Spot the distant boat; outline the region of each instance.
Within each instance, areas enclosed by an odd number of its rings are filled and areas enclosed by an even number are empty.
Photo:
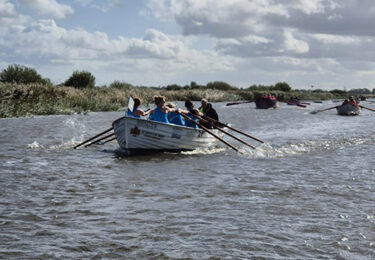
[[[166,151],[174,152],[189,151],[199,148],[210,148],[216,146],[218,143],[218,139],[201,129],[197,129],[173,124],[169,124],[155,121],[130,117],[121,117],[112,123],[117,141],[122,151],[126,152],[128,154],[139,154]],[[215,129],[209,129],[218,136],[223,137],[222,133]]]
[[[256,107],[257,109],[261,109],[278,108],[279,107],[279,103],[275,97],[267,97],[263,96],[255,100]]]
[[[358,106],[354,106],[350,104],[345,104],[336,108],[337,110],[338,115],[352,116],[359,115],[361,112],[361,108]]]
[[[311,103],[301,102],[297,99],[289,99],[291,100],[287,101],[287,104],[290,105],[295,105],[300,107],[304,107],[304,109],[307,105],[311,105],[309,104]]]

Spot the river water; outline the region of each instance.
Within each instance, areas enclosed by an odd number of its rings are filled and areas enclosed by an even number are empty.
[[[266,142],[262,144],[240,135],[236,135],[256,146],[256,151],[246,147],[236,140],[225,139],[242,150],[242,155],[224,146],[213,149],[175,154],[166,153],[147,156],[118,157],[116,142],[72,150],[74,145],[110,127],[112,121],[122,116],[123,112],[91,113],[87,115],[41,116],[30,118],[0,119],[0,258],[9,259],[261,259],[375,259],[375,113],[367,110],[357,117],[338,116],[333,109],[313,115],[308,112],[338,105],[329,101],[322,104],[314,103],[304,108],[283,104],[276,110],[256,110],[253,103],[227,107],[224,102],[214,104],[221,120]],[[375,108],[375,104],[363,102],[364,106]]]

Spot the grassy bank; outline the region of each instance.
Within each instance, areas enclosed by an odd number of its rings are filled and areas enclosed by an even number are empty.
[[[241,100],[253,100],[266,92],[258,91],[242,90],[190,89],[170,90],[153,88],[128,86],[118,87],[100,87],[80,89],[62,86],[52,86],[37,84],[22,84],[0,83],[0,117],[18,117],[34,115],[68,114],[77,113],[86,113],[92,111],[116,111],[127,105],[128,96],[138,97],[142,98],[145,104],[151,104],[153,95],[161,95],[166,96],[167,100],[174,101],[183,101],[187,99],[198,101],[205,98],[212,102],[234,101]],[[286,92],[280,91],[270,91],[280,100],[288,100],[291,96],[296,97],[302,100],[324,100],[344,97],[328,93],[300,92],[290,91]]]

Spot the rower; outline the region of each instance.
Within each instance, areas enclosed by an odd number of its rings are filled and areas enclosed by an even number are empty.
[[[211,103],[208,103],[207,99],[202,99],[201,102],[201,106],[199,109],[200,112],[203,113],[203,116],[208,117],[217,121],[219,121],[219,118],[217,113],[215,109],[213,108]],[[212,128],[212,125],[208,123],[204,122],[201,122],[204,126],[208,128]]]
[[[175,112],[180,110],[176,108],[170,108],[165,105],[165,97],[163,96],[154,96],[154,102],[157,107],[151,111],[152,115],[152,120],[165,123],[169,123],[168,117],[168,113],[171,112]]]
[[[136,97],[135,99],[134,97],[134,104],[133,111],[132,111],[128,108],[126,115],[130,117],[140,118],[142,116],[147,116],[151,112],[150,110],[146,111],[146,112],[139,108],[140,104],[141,106],[142,101],[141,99]]]
[[[198,122],[198,119],[196,119],[193,115],[204,116],[203,115],[203,113],[202,113],[197,109],[194,108],[194,105],[191,100],[186,100],[185,102],[185,106],[187,109],[187,116],[193,121]],[[195,124],[189,120],[185,120],[185,126],[191,127],[194,128],[198,128],[197,124]],[[190,114],[194,114],[192,115]]]

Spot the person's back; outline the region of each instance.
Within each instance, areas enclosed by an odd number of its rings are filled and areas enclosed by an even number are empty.
[[[141,99],[136,97],[135,99],[134,97],[134,104],[132,112],[128,107],[126,114],[127,116],[137,118],[141,118],[141,116],[147,116],[150,112],[151,111],[146,111],[146,112],[139,108],[140,104],[141,106],[142,101]]]
[[[135,116],[134,112],[136,109],[135,107],[132,112],[129,108],[127,111],[126,115],[130,117],[139,118],[141,117],[136,115]]]
[[[175,112],[179,113],[179,109],[175,108],[171,108],[165,105],[165,97],[163,96],[154,96],[154,102],[157,107],[152,111],[150,115],[150,119],[156,121],[165,123],[169,123],[168,117],[168,113]]]
[[[219,117],[215,109],[214,110],[211,103],[208,103],[207,99],[202,99],[201,101],[201,105],[200,110],[203,114],[204,117],[207,117],[213,119],[217,121],[219,120]],[[207,122],[203,120],[201,123],[201,124],[207,128],[212,128],[214,123],[216,125],[218,124],[215,122],[211,122],[208,118],[208,122]],[[264,98],[266,98],[265,96]]]
[[[349,104],[353,106],[358,106],[357,102],[356,101],[352,95],[349,99]]]
[[[206,109],[207,107],[206,111],[203,112],[204,116],[211,118],[217,121],[219,121],[219,119],[218,115],[216,111],[212,106],[210,103],[208,103]]]
[[[198,123],[198,120],[192,115],[199,115],[199,111],[197,111],[194,107],[193,103],[189,100],[188,99],[185,103],[185,107],[186,107],[189,113],[186,115],[190,118],[189,119],[185,119],[185,126],[194,128],[198,128],[197,124],[196,123]],[[195,123],[193,122],[197,122]]]
[[[342,106],[343,106],[349,103],[348,99],[345,99],[341,105]]]
[[[168,114],[161,111],[161,107],[159,106],[157,106],[154,111],[152,118],[152,120],[165,123],[169,123],[168,116]]]

